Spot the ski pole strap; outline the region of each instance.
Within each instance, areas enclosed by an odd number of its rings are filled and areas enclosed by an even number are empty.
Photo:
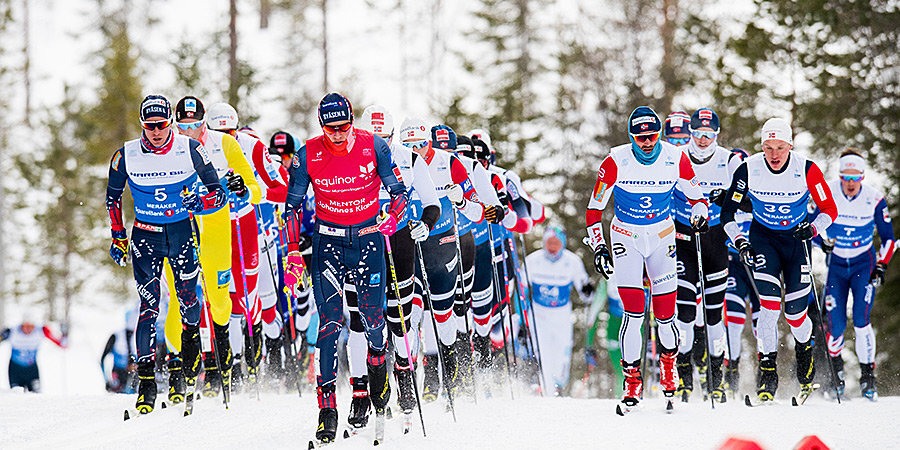
[[[295,251],[300,251],[299,246],[301,231],[301,219],[293,207],[289,205],[286,205],[284,215],[284,227],[287,237],[287,241],[288,253]]]

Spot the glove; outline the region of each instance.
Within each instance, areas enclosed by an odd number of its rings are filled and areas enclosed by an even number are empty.
[[[746,238],[740,237],[735,241],[735,246],[739,253],[742,263],[751,268],[755,268],[754,259],[754,255],[753,250],[749,242]]]
[[[718,189],[718,188],[710,191],[709,195],[709,199],[711,203],[715,204],[720,207],[723,205],[725,197],[727,191],[723,189]]]
[[[126,232],[124,230],[118,231],[113,230],[112,233],[112,241],[109,253],[111,258],[120,266],[125,267],[128,254],[128,246],[129,244]]]
[[[377,224],[377,228],[382,234],[386,236],[390,236],[394,234],[397,230],[397,219],[393,215],[386,212],[387,211],[382,211],[379,217]]]
[[[601,274],[607,281],[613,272],[613,258],[606,244],[601,242],[599,243],[594,251],[594,262],[596,271]]]
[[[594,285],[589,282],[583,285],[581,289],[581,293],[583,294],[585,298],[590,298],[594,292],[596,290],[595,289]]]
[[[796,228],[793,233],[793,235],[796,239],[804,241],[812,239],[817,233],[816,227],[808,222],[801,222]]]
[[[302,290],[306,290],[309,286],[309,278],[306,272],[305,262],[299,252],[290,252],[287,257],[287,269],[285,272],[285,285],[292,290],[296,291],[298,287]]]
[[[225,176],[228,190],[235,194],[238,198],[244,198],[248,195],[248,190],[241,175],[237,173],[230,169]]]
[[[412,239],[416,242],[420,242],[424,241],[428,238],[430,231],[428,227],[424,222],[420,221],[412,221],[409,223],[410,229],[410,235]]]
[[[884,262],[877,262],[870,276],[869,283],[876,287],[877,287],[884,283],[885,274],[886,266]]]
[[[488,222],[493,224],[497,224],[501,222],[505,216],[505,212],[503,207],[495,205],[490,206],[486,206],[484,213],[484,217]]]
[[[450,201],[459,207],[463,203],[464,199],[463,192],[462,188],[457,184],[450,184],[444,187],[446,195]]]
[[[694,216],[690,219],[692,230],[696,233],[704,233],[709,230],[709,226],[708,219],[702,216]]]
[[[193,213],[199,212],[203,209],[203,205],[202,200],[196,192],[184,190],[181,195],[183,206],[189,211]]]
[[[834,249],[835,245],[835,240],[831,239],[823,239],[821,244],[820,247],[823,252],[827,255],[832,253]]]
[[[592,348],[585,348],[585,360],[588,365],[588,366],[593,367],[597,365],[596,358],[596,351]]]
[[[310,239],[305,235],[302,234],[298,236],[298,246],[299,250],[302,254],[306,249],[310,248],[312,244]]]
[[[503,205],[510,205],[511,200],[509,194],[504,190],[505,191],[501,191],[497,192],[497,196],[502,206]]]

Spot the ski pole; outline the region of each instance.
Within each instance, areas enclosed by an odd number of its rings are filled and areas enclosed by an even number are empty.
[[[541,384],[542,397],[545,389],[543,375],[542,360],[538,332],[538,326],[534,311],[532,286],[529,272],[527,268],[527,254],[524,237],[520,234],[519,235],[522,245],[522,250],[523,254],[522,263],[528,288],[527,291],[528,308],[531,315],[531,324],[534,329],[533,343],[536,351],[536,358],[538,363],[538,367],[541,374],[539,381]]]
[[[497,267],[495,263],[496,255],[494,247],[493,230],[492,232],[491,224],[487,224],[489,236],[489,242],[488,242],[491,254],[491,264],[494,287],[494,292],[497,296],[499,308],[500,320],[504,343],[504,354],[506,365],[507,376],[511,394],[511,399],[514,399],[514,395],[513,390],[508,351],[508,346],[506,331],[506,327],[503,321],[503,316],[502,297],[500,291],[501,287],[500,287],[498,271]]]
[[[513,313],[513,302],[509,290],[509,285],[506,283],[504,295],[506,299],[508,299],[507,305],[508,311],[508,316],[510,339],[512,342],[512,350],[513,368],[514,378],[518,379],[518,370],[517,355],[515,350],[516,338],[512,334],[514,329],[512,317]],[[506,264],[508,256],[508,253],[503,244],[504,241],[501,235],[501,251],[500,255],[502,258],[501,264]],[[502,228],[501,233],[502,235]]]
[[[458,229],[458,221],[456,207],[452,208],[454,224],[454,231],[456,235],[456,246],[457,256],[459,264],[457,265],[458,281],[462,293],[463,305],[469,307],[463,317],[466,328],[467,339],[469,347],[468,351],[471,353],[472,345],[472,336],[468,316],[468,310],[471,310],[471,304],[466,303],[467,298],[464,278],[462,270],[462,258],[461,247]],[[474,365],[470,358],[467,370],[468,375],[472,377],[473,385],[472,395],[473,401],[477,406],[477,381],[474,372]]]
[[[803,240],[806,261],[809,268],[810,284],[814,298],[816,298],[817,304],[817,312],[819,317],[820,325],[823,336],[827,336],[827,331],[825,328],[824,315],[822,311],[822,305],[817,303],[819,302],[813,272],[812,274],[811,255],[809,241]],[[835,395],[840,405],[841,401],[838,389],[838,378],[834,366],[831,362],[831,358],[828,352],[827,343],[824,343],[825,347],[825,352],[829,359],[828,364],[830,373],[832,380],[832,386],[835,392]]]
[[[435,312],[431,298],[430,288],[424,260],[424,256],[422,252],[420,243],[416,241],[415,245],[418,252],[418,256],[420,267],[422,273],[423,289],[423,296],[431,313],[431,319],[436,339],[438,342],[438,348],[441,344],[435,317]],[[455,409],[453,400],[452,391],[448,385],[446,389],[448,397],[449,404],[455,423],[456,421]],[[437,353],[440,365],[445,369],[447,363],[442,356],[439,347]]]
[[[270,271],[272,275],[273,286],[276,293],[276,309],[279,315],[282,319],[282,335],[285,335],[283,328],[283,321],[284,313],[280,306],[280,302],[277,297],[279,281],[278,283],[277,271],[273,265],[269,249],[267,238],[268,233],[264,233],[264,252],[266,255]],[[300,388],[299,377],[295,371],[291,370],[298,392],[298,396],[302,397],[302,393]],[[261,211],[258,205],[254,205],[259,220],[262,220],[262,216]],[[294,343],[292,339],[290,348],[292,352],[294,349]],[[275,215],[279,215],[276,208]],[[276,245],[274,241],[272,245]],[[292,319],[291,322],[293,324]]]
[[[708,355],[706,359],[707,379],[707,392],[710,398],[712,409],[715,409],[715,400],[712,394],[712,386],[711,379],[713,375],[711,368],[711,359],[712,355],[710,347],[710,336],[708,316],[708,312],[706,306],[705,283],[705,274],[703,268],[702,256],[700,238],[700,232],[694,231],[694,238],[697,256],[700,296],[701,300],[700,305],[703,311],[704,325],[706,337],[706,343],[708,351]],[[727,337],[727,329],[726,334]]]
[[[212,348],[219,367],[220,375],[222,372],[222,366],[224,361],[221,357],[218,346],[216,345],[214,324],[208,302],[208,294],[209,292],[200,260],[200,251],[199,228],[195,220],[193,212],[188,211],[192,234],[192,242],[196,254],[197,264],[201,267],[199,271],[204,294],[204,301],[202,302],[204,315],[208,317],[207,321],[210,331],[210,335],[212,343]],[[229,396],[225,391],[225,384],[223,378],[223,402],[227,411],[229,409],[228,400]],[[188,194],[187,186],[183,186],[182,197]]]
[[[235,194],[231,192],[231,208],[235,212],[237,217],[235,221],[239,255],[240,265],[240,269],[243,285],[243,293],[244,313],[247,323],[250,345],[251,358],[256,359],[256,350],[254,346],[253,324],[250,313],[249,296],[248,288],[245,271],[246,267],[244,257],[241,228],[240,223],[241,218],[237,207],[237,203]],[[258,377],[254,376],[254,382],[257,393],[257,398],[259,401],[259,392]]]
[[[423,432],[423,437],[427,437],[424,421],[420,397],[417,385],[416,374],[413,365],[413,360],[411,356],[411,348],[409,341],[403,308],[399,288],[399,282],[397,278],[394,260],[392,253],[392,249],[389,236],[384,235],[389,264],[393,281],[394,292],[398,301],[398,310],[400,314],[400,320],[408,361],[411,378],[414,390]]]
[[[298,391],[300,390],[300,379],[304,369],[301,365],[299,359],[299,353],[296,347],[296,340],[297,336],[294,313],[294,303],[293,292],[286,286],[284,286],[284,293],[286,293],[290,327],[291,329],[291,348],[293,363],[296,364]],[[287,239],[286,235],[287,231],[284,227],[284,222],[281,214],[276,214],[278,220],[280,245],[282,250],[281,255],[283,268],[287,271]]]

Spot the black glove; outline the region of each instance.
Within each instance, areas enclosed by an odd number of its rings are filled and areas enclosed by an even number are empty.
[[[589,282],[588,282],[583,285],[581,289],[581,293],[587,298],[590,298],[595,291],[595,289],[594,285]]]
[[[808,222],[801,222],[796,228],[793,233],[793,235],[796,239],[804,241],[812,239],[817,233],[816,228]]]
[[[823,252],[827,255],[832,253],[834,249],[835,245],[835,241],[830,239],[823,239],[821,244],[820,247]]]
[[[298,244],[299,248],[298,249],[301,253],[303,252],[310,247],[311,247],[311,240],[305,235],[302,234],[298,236]]]
[[[755,267],[754,260],[754,253],[752,248],[749,242],[746,238],[740,237],[735,241],[735,246],[739,253],[742,263],[751,268],[751,269]]]
[[[228,190],[232,192],[237,196],[242,198],[246,196],[248,191],[243,179],[240,174],[233,171],[229,171],[226,175],[227,185]]]
[[[503,207],[495,205],[485,207],[484,218],[490,223],[497,224],[501,222],[505,216],[505,212]]]
[[[692,230],[696,233],[706,233],[709,229],[709,223],[707,218],[702,216],[693,216],[691,222],[691,226]]]
[[[715,204],[720,207],[723,205],[725,197],[727,191],[723,189],[712,189],[709,194],[709,199],[711,203]]]
[[[877,262],[870,276],[869,283],[876,287],[877,287],[884,283],[886,265],[881,262]]]
[[[613,258],[608,248],[604,243],[600,243],[594,252],[594,262],[596,271],[601,274],[607,281],[613,272]]]
[[[502,206],[503,205],[510,205],[510,198],[507,192],[505,191],[500,191],[502,192],[497,192],[497,196]]]

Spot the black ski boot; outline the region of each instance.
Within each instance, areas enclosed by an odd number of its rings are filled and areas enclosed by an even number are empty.
[[[688,403],[693,387],[693,366],[691,360],[691,352],[683,354],[679,353],[676,358],[676,365],[679,378],[679,386],[675,392],[675,396],[680,398],[682,402]]]
[[[844,399],[845,382],[844,369],[844,362],[842,356],[838,354],[838,356],[829,358],[831,361],[832,366],[837,379],[837,386],[833,386],[832,391],[826,391],[826,395],[832,395],[836,392],[838,398]]]
[[[214,324],[216,339],[215,338],[216,350],[216,357],[223,360],[217,363],[219,370],[219,374],[222,385],[223,399],[226,403],[230,401],[232,373],[232,352],[229,337],[229,329],[228,324],[222,325]]]
[[[329,443],[334,441],[337,432],[338,418],[337,408],[320,408],[318,424],[317,430],[315,435],[316,439],[323,443]]]
[[[185,381],[187,386],[187,395],[193,395],[200,370],[200,365],[201,361],[200,354],[201,346],[200,342],[199,325],[188,325],[182,331],[182,363]]]
[[[397,358],[394,370],[394,375],[397,381],[398,391],[398,405],[403,413],[408,414],[413,411],[416,405],[416,401],[415,396],[412,377],[413,373],[410,369],[407,358]]]
[[[712,396],[714,400],[720,403],[723,403],[727,400],[725,388],[723,381],[723,371],[722,367],[724,360],[724,354],[717,356],[711,356],[709,361],[710,365],[710,373],[708,373],[708,381],[712,389]]]
[[[439,348],[441,359],[442,378],[444,386],[449,395],[456,396],[458,391],[459,377],[457,354],[453,345],[449,346],[439,342]]]
[[[757,381],[757,394],[760,401],[772,401],[778,386],[777,363],[777,352],[773,352],[766,354],[758,353],[759,367]]]
[[[814,343],[811,337],[807,342],[803,343],[795,341],[795,353],[797,368],[797,377],[801,386],[801,390],[811,390],[812,385],[815,375],[815,370],[813,350]]]
[[[424,354],[423,364],[424,376],[422,398],[423,402],[431,402],[436,400],[440,389],[440,384],[438,354],[436,353]]]
[[[368,386],[368,375],[360,377],[350,377],[353,393],[348,420],[349,425],[355,428],[362,428],[367,425],[370,413],[371,402],[369,397]]]
[[[202,396],[209,398],[213,398],[218,396],[221,388],[221,379],[218,364],[215,358],[214,352],[203,352],[204,370],[204,381],[202,389]]]
[[[233,364],[231,370],[231,389],[232,393],[239,394],[242,390],[244,383],[244,376],[242,360],[242,356],[239,354],[233,357]]]
[[[135,407],[141,414],[146,414],[153,411],[157,394],[157,387],[155,377],[155,363],[151,361],[138,364],[138,376],[139,382],[137,391],[138,395]]]
[[[181,360],[178,354],[170,353],[168,357],[167,367],[169,372],[169,378],[168,383],[169,387],[168,392],[168,400],[173,404],[179,404],[185,400],[186,384]]]
[[[378,414],[384,414],[384,410],[387,405],[390,398],[391,390],[389,380],[385,350],[375,350],[370,347],[368,350],[367,363],[367,368],[369,387],[369,395],[374,411]]]
[[[740,358],[735,358],[737,359],[728,360],[727,365],[724,370],[724,379],[726,391],[734,395],[739,389],[740,378],[739,371],[739,364]]]
[[[870,363],[866,364],[860,363],[861,374],[860,379],[860,387],[863,398],[864,397],[871,401],[877,401],[878,398],[876,382],[874,370],[874,363]]]
[[[248,382],[254,382],[258,379],[260,365],[262,357],[263,334],[262,327],[262,321],[260,323],[253,325],[253,334],[252,339],[249,335],[249,331],[245,331],[245,350],[247,370],[247,376]]]
[[[473,354],[469,339],[467,334],[463,332],[458,332],[454,345],[454,349],[457,356],[459,377],[458,389],[463,390],[470,395],[474,388],[474,377]]]
[[[476,334],[473,337],[473,341],[474,351],[473,356],[474,362],[480,371],[486,371],[490,369],[493,363],[491,350],[492,344],[489,336],[480,336]]]
[[[271,386],[275,388],[281,385],[284,375],[284,370],[282,366],[282,339],[280,335],[277,338],[273,339],[266,337],[265,344],[267,349],[266,364],[266,372],[268,381]]]
[[[708,376],[707,371],[708,346],[706,336],[706,328],[694,326],[694,339],[691,352],[693,365],[697,368],[698,377],[701,391],[703,394],[704,400],[708,400],[707,380]]]

